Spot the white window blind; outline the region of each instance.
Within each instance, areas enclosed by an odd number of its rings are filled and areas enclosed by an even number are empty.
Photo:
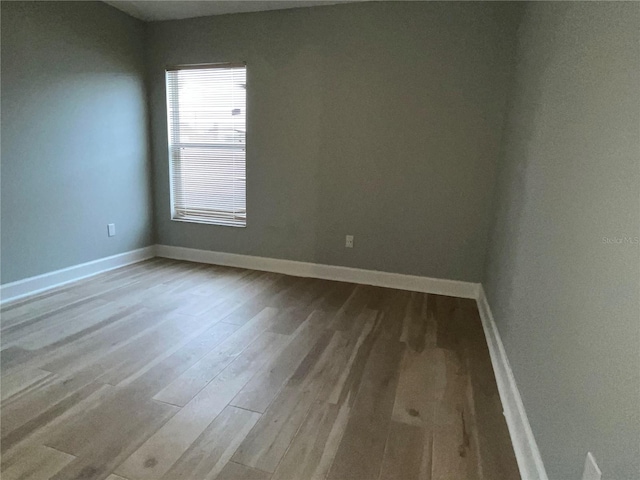
[[[209,66],[180,67],[167,69],[166,74],[170,165],[171,169],[172,219],[236,226],[246,226],[246,66],[242,64],[222,64]]]

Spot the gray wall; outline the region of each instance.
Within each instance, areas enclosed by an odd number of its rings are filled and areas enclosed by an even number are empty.
[[[163,244],[472,281],[481,280],[487,241],[497,159],[520,5],[492,3],[373,3],[242,14],[149,24],[149,63],[157,236]],[[247,196],[248,220],[246,229],[174,222],[170,220],[164,69],[167,65],[238,61],[248,61],[248,111]],[[345,234],[355,234],[355,249],[344,249]]]
[[[152,223],[146,104],[144,81],[144,24],[105,4],[96,2],[1,2],[2,113],[1,134],[1,240],[2,284],[144,246],[152,243]],[[107,238],[107,223],[116,223],[117,236]]]
[[[640,305],[640,248],[637,241],[640,234],[640,3],[540,3],[529,6],[521,29],[515,93],[509,109],[503,160],[500,167],[499,194],[485,282],[486,291],[538,444],[551,480],[580,479],[587,450],[593,452],[607,480],[640,479]],[[614,243],[625,237],[630,237],[630,243]]]

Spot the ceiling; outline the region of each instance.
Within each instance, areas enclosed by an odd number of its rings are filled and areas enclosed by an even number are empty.
[[[236,13],[263,11],[336,4],[341,3],[351,3],[355,1],[368,1],[366,0],[308,0],[254,1],[246,0],[224,1],[212,0],[190,1],[174,1],[166,0],[144,1],[108,0],[107,3],[130,15],[145,21],[157,21]]]

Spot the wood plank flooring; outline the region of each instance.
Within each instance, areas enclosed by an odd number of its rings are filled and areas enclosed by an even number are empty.
[[[1,311],[1,468],[3,480],[182,480],[515,480],[519,477],[476,305],[472,300],[160,259],[153,259],[4,306]]]

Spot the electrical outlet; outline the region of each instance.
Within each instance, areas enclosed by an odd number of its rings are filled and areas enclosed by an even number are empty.
[[[116,235],[115,224],[111,223],[113,224],[108,224],[108,236],[111,237],[115,236]]]
[[[602,473],[598,466],[597,466],[595,458],[591,452],[588,452],[586,457],[583,475],[581,480],[601,480]]]
[[[352,235],[346,235],[345,247],[348,248],[353,248],[354,246],[354,236]]]

